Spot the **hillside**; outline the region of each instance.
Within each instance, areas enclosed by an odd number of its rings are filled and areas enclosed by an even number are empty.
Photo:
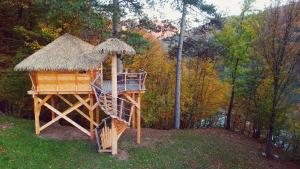
[[[0,116],[0,168],[4,169],[9,168],[101,168],[199,168],[212,168],[229,169],[233,168],[262,169],[271,168],[278,169],[289,168],[293,169],[300,168],[300,166],[288,161],[280,160],[277,161],[264,159],[261,155],[262,145],[252,140],[234,133],[218,129],[188,130],[169,131],[163,130],[143,129],[142,144],[138,146],[133,143],[132,131],[127,132],[120,142],[121,155],[119,159],[107,154],[101,154],[97,153],[94,146],[89,140],[73,141],[69,141],[53,140],[42,137],[36,137],[34,134],[33,121],[13,118],[11,117]]]

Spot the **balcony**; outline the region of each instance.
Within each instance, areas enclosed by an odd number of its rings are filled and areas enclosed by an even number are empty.
[[[138,91],[143,91],[146,89],[145,86],[145,81],[147,74],[145,71],[142,71],[138,73],[127,73],[129,72],[119,73],[118,75],[117,80],[118,93],[120,92],[133,91],[131,92]],[[111,93],[111,80],[103,80],[103,77],[101,73],[99,74],[98,74],[94,82],[93,81],[93,85],[99,88],[101,88],[104,93]]]

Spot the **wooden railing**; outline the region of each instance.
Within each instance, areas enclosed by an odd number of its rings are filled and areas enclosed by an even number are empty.
[[[124,99],[119,97],[115,98],[113,98],[111,94],[105,93],[104,93],[102,89],[93,84],[92,86],[97,100],[100,106],[100,107],[105,113],[113,118],[116,118],[128,124],[129,125],[131,120],[131,116],[134,106],[132,103]],[[117,102],[117,105],[113,105],[116,104]]]
[[[143,72],[135,73],[130,73],[126,72],[122,73],[119,73],[117,79],[118,79],[117,84],[118,82],[118,89],[119,91],[136,90],[145,90],[145,81],[147,74],[145,71],[141,71]]]

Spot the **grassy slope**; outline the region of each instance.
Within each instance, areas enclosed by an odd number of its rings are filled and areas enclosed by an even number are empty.
[[[0,123],[12,123],[14,127],[6,129],[0,129],[0,169],[13,168],[26,168],[30,169],[39,168],[114,168],[203,168],[265,168],[264,164],[253,163],[245,153],[238,151],[236,146],[228,140],[222,140],[217,135],[213,135],[202,133],[195,133],[198,131],[189,130],[171,131],[170,137],[155,138],[162,140],[150,146],[138,147],[132,145],[132,140],[127,136],[123,137],[120,142],[121,149],[129,153],[129,159],[124,161],[119,160],[107,154],[100,154],[96,152],[94,145],[87,141],[59,141],[36,137],[34,134],[34,126],[33,121],[0,116]]]

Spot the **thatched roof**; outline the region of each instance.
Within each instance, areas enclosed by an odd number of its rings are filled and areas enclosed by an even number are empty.
[[[104,42],[96,46],[95,49],[97,51],[100,53],[112,54],[113,53],[119,54],[134,55],[136,53],[134,49],[129,45],[122,41],[116,38],[109,38]]]
[[[15,70],[32,71],[59,71],[90,70],[95,68],[99,66],[104,59],[106,55],[104,54],[92,52],[94,47],[94,46],[76,37],[69,34],[64,34],[52,42],[36,52],[25,59],[17,65],[16,64]],[[87,53],[94,53],[94,55],[86,54]]]

